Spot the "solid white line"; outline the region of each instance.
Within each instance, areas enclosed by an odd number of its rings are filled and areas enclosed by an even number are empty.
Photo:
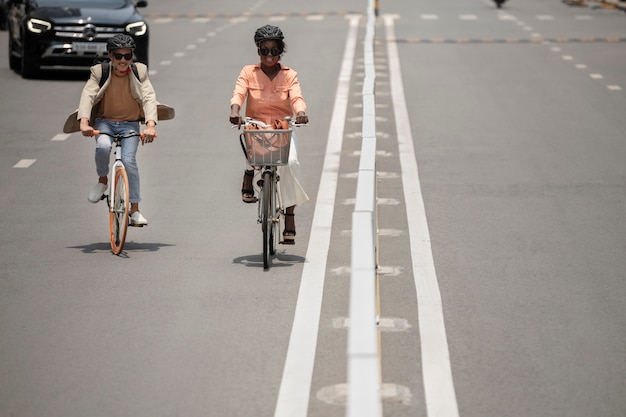
[[[408,112],[405,99],[397,45],[392,42],[387,43],[390,73],[390,82],[395,118],[406,208],[414,278],[416,288],[422,360],[423,379],[427,414],[432,417],[458,417],[459,413],[452,376],[441,298],[433,259],[429,233],[419,177]],[[395,34],[392,17],[385,16],[386,39],[395,39]]]
[[[357,34],[360,17],[350,16],[350,28],[346,43],[328,137],[323,169],[311,229],[311,233],[304,265],[285,364],[274,417],[307,417],[316,348],[327,260],[335,201],[345,120],[349,95],[349,88],[357,40]]]

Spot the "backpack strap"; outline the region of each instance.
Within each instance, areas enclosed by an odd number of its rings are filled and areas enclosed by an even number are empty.
[[[107,61],[101,63],[102,74],[99,82],[99,86],[100,88],[104,85],[107,80],[109,76],[109,69],[110,63]]]
[[[107,80],[109,76],[110,67],[110,63],[109,61],[105,61],[105,62],[100,63],[102,70],[102,74],[99,82],[99,86],[100,88],[104,85]],[[131,63],[131,68],[136,78],[140,81],[141,81],[139,74],[138,69],[135,63]]]

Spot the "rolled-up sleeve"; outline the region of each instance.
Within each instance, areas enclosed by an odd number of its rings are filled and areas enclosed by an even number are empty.
[[[242,107],[246,99],[248,91],[249,80],[249,76],[248,72],[245,67],[241,71],[237,79],[233,93],[231,98],[230,105],[236,104]]]
[[[291,71],[292,77],[290,87],[290,91],[289,95],[291,100],[291,105],[293,109],[296,114],[301,111],[306,113],[306,105],[298,78],[296,71]]]

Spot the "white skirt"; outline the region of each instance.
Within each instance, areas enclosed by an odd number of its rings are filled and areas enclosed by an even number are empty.
[[[300,172],[300,165],[298,159],[298,143],[296,134],[293,131],[291,140],[288,165],[278,166],[278,173],[280,177],[279,186],[283,204],[285,208],[293,206],[298,206],[309,200],[309,198],[298,179]],[[260,191],[257,184],[261,174],[261,170],[255,170],[255,176],[253,182],[256,194]],[[249,170],[253,169],[252,165],[246,164],[246,169]]]

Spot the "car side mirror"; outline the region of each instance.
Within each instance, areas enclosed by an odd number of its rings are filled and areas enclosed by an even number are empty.
[[[138,0],[136,3],[136,7],[146,7],[148,6],[148,2],[145,0]]]

